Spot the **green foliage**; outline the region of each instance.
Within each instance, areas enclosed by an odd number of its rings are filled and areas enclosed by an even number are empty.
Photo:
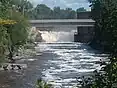
[[[117,88],[117,58],[112,58],[111,56],[110,60],[111,59],[110,63],[105,66],[98,72],[96,70],[95,75],[95,77],[93,78],[95,78],[92,86],[90,87],[93,88]]]
[[[80,83],[78,85],[79,87],[77,88],[117,88],[117,58],[115,58],[111,56],[110,58],[109,56],[110,60],[109,63],[106,65],[107,64],[103,65],[103,66],[100,71],[95,70],[94,72],[94,76],[87,78],[83,77],[79,79],[83,79],[77,82]]]
[[[26,0],[1,0],[1,1],[3,5],[0,5],[0,8],[2,12],[0,12],[0,17],[4,18],[2,17],[5,17],[6,18],[7,13],[9,18],[9,13],[7,12],[11,12],[11,9],[15,10],[21,13],[26,17],[30,19],[75,19],[76,17],[77,11],[73,10],[70,8],[62,9],[59,7],[55,7],[52,9],[47,6],[44,4],[39,4],[35,7],[33,7],[32,3],[30,1]],[[86,9],[82,8],[77,9],[80,11],[86,11]],[[3,12],[4,10],[4,14]],[[6,15],[4,15],[5,13]]]
[[[86,9],[83,7],[79,8],[78,7],[77,12],[86,12]]]
[[[75,11],[70,8],[62,9],[59,7],[54,7],[53,10],[45,5],[46,4],[38,4],[34,9],[32,14],[33,16],[32,15],[33,18],[31,19],[69,19],[67,18],[72,19],[76,18],[76,11]]]
[[[50,17],[51,15],[51,11],[52,13],[51,9],[44,4],[40,4],[39,6],[38,4],[36,8],[35,9],[36,14],[35,12],[36,15],[34,16],[38,19],[42,19],[45,18],[46,19]],[[37,16],[37,14],[38,14],[38,15]]]
[[[77,81],[78,83],[76,87],[79,88],[91,88],[92,84],[92,78],[90,78],[82,76],[82,77],[77,78]]]
[[[17,23],[16,24],[12,26],[12,25],[8,27],[7,32],[9,37],[8,41],[9,39],[8,49],[11,55],[11,53],[14,54],[17,50],[18,52],[18,49],[24,45],[25,44],[26,44],[28,37],[28,23],[22,14],[18,12],[13,11],[14,14],[12,14],[11,19],[15,20]],[[8,58],[10,59],[11,58],[12,60],[12,57]]]
[[[116,48],[117,50],[117,45],[116,47],[117,42],[117,38],[116,33],[117,27],[116,23],[117,25],[117,10],[116,12],[117,8],[117,0],[92,0],[91,9],[92,7],[92,18],[96,21],[95,32],[96,33],[95,36],[95,40],[99,41],[99,42],[104,48],[106,50],[110,51],[111,53],[115,53],[117,52]]]
[[[28,31],[27,33],[28,29],[27,31],[29,25],[28,24],[28,23],[23,15],[24,14],[18,11],[20,10],[17,10],[18,3],[15,3],[19,1],[20,0],[1,0],[0,3],[0,19],[6,20],[7,22],[7,19],[10,19],[15,21],[17,23],[13,24],[9,24],[11,23],[0,25],[0,57],[1,59],[6,57],[6,55],[9,51],[9,59],[12,59],[14,52],[16,51],[22,46],[26,43],[28,36]]]
[[[5,57],[5,52],[7,49],[8,40],[7,37],[8,39],[7,28],[2,25],[0,25],[0,60],[4,59]],[[3,1],[5,0],[0,0],[0,18],[3,19],[7,19],[8,17],[7,12],[8,14],[8,8],[9,10],[8,6],[8,2],[7,1],[9,0]],[[6,14],[6,15],[5,16],[5,14]]]
[[[53,88],[51,84],[48,84],[40,79],[36,81],[38,82],[37,83],[36,88]]]
[[[0,0],[0,18],[4,18],[5,20],[8,16],[7,13],[8,15],[9,5],[10,0]]]
[[[95,30],[95,36],[94,40],[95,40],[97,44],[97,40],[99,45],[100,44],[103,48],[104,46],[104,50],[109,52],[110,54],[109,61],[110,59],[109,63],[98,72],[96,73],[94,82],[92,87],[90,88],[117,88],[117,0],[88,0],[91,2],[92,14],[92,18],[96,21]]]
[[[30,18],[31,19],[76,19],[76,17],[77,11],[76,11],[71,8],[62,9],[59,7],[55,7],[52,9],[47,6],[44,4],[38,4],[35,8],[34,7],[30,13],[29,12]],[[86,9],[82,8],[78,10],[82,11],[86,11]]]
[[[9,27],[8,32],[12,39],[13,46],[14,45],[18,45],[18,44],[22,45],[24,41],[25,42],[26,42],[28,35],[28,29],[29,25],[28,22],[21,13],[13,11],[13,14],[11,18],[12,19],[14,20],[18,23],[14,25]]]
[[[11,4],[12,2],[12,8],[23,14],[25,17],[28,16],[30,17],[30,12],[32,11],[33,7],[33,5],[27,0],[12,0]]]
[[[7,37],[8,39],[7,29],[5,27],[1,26],[0,27],[0,56],[1,60],[5,58],[5,53],[7,46],[8,42]]]

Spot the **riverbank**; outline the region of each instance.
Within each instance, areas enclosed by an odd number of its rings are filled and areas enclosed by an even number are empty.
[[[35,56],[36,56],[35,44],[34,46],[34,44],[30,44],[30,49],[28,44],[28,47],[27,45],[24,47],[18,50],[18,52],[16,52],[13,56],[13,61],[10,60],[6,57],[4,61],[0,63],[0,71],[6,70],[4,71],[10,70],[8,71],[13,70],[21,70],[27,68],[26,64],[20,63],[21,61],[25,61],[24,57],[25,58],[28,58],[26,59],[31,58]],[[40,55],[42,54],[37,54]]]
[[[48,82],[54,86],[61,87],[65,88],[66,87],[72,88],[76,83],[77,85],[77,77],[88,76],[92,74],[95,69],[100,69],[100,67],[98,63],[95,63],[101,60],[99,59],[104,58],[105,58],[106,55],[105,54],[101,54],[88,46],[85,44],[80,43],[76,43],[70,42],[72,43],[44,43],[46,44],[40,43],[38,46],[42,52],[43,52],[41,56],[37,56],[39,54],[38,50],[36,56],[30,58],[25,58],[21,60],[18,61],[18,63],[27,64],[27,68],[25,70],[13,71],[2,71],[0,77],[3,76],[7,75],[6,74],[10,75],[6,78],[5,76],[4,80],[1,79],[0,81],[2,81],[4,82],[8,81],[8,82],[4,84],[9,84],[9,87],[5,87],[8,88],[34,88],[35,84],[36,86],[36,81],[41,78],[45,81]],[[11,81],[10,82],[8,80],[13,80]],[[2,84],[2,82],[0,84],[1,86]],[[2,74],[3,73],[5,74]]]
[[[94,40],[89,43],[88,44],[90,47],[96,50],[97,50],[102,53],[108,54],[111,53],[107,50],[109,49],[107,49],[102,45],[95,40]]]

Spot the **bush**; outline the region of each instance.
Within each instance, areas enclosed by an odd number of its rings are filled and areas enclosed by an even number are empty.
[[[41,79],[38,79],[37,81],[36,88],[53,88],[52,85],[45,82]]]

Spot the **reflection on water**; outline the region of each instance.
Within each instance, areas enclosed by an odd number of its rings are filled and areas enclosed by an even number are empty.
[[[27,64],[27,69],[25,69],[21,71],[1,71],[0,74],[0,88],[34,88],[36,80],[41,77],[44,80],[54,85],[56,87],[54,88],[58,88],[62,86],[62,88],[70,88],[77,83],[76,78],[76,77],[83,76],[91,75],[94,70],[96,69],[100,69],[100,68],[99,64],[94,63],[98,61],[101,59],[105,60],[106,56],[105,54],[100,54],[99,52],[92,49],[88,46],[85,44],[79,43],[75,43],[70,41],[71,39],[69,38],[70,40],[66,40],[66,42],[62,43],[62,41],[55,43],[57,42],[46,43],[39,43],[37,47],[35,47],[35,48],[37,52],[37,56],[36,56],[29,58],[24,58],[16,62],[22,64]],[[67,37],[66,38],[67,35],[62,36],[64,37],[63,39],[66,39]],[[38,55],[41,51],[42,55],[40,56]],[[46,38],[45,38],[47,42],[49,42],[50,41]],[[55,37],[56,38],[54,39],[59,38],[61,39],[61,37]]]
[[[100,61],[100,59],[104,58],[107,55],[101,54],[100,54],[96,51],[92,49],[88,46],[84,44],[80,43],[58,43],[50,44],[52,43],[47,44],[46,42],[46,44],[42,43],[44,44],[39,44],[38,47],[40,47],[40,51],[43,51],[47,53],[50,53],[55,55],[54,58],[49,59],[44,63],[44,67],[45,67],[42,72],[42,76],[45,81],[47,81],[52,84],[56,86],[57,88],[61,86],[64,87],[68,88],[69,85],[69,88],[71,84],[71,88],[76,82],[76,77],[84,75],[88,75],[92,73],[95,69],[100,69],[100,65],[99,64],[95,64],[95,62]],[[43,47],[47,46],[46,47],[46,48]]]
[[[2,71],[0,74],[0,83],[1,87],[0,88],[34,88],[35,84],[34,86],[36,80],[41,77],[43,78],[43,80],[47,81],[57,87],[54,88],[60,88],[58,87],[62,86],[62,88],[65,88],[69,86],[69,88],[71,88],[76,82],[76,77],[83,76],[83,75],[88,76],[86,75],[91,75],[94,70],[96,69],[100,69],[100,68],[99,64],[95,64],[96,61],[98,61],[103,58],[104,59],[106,55],[105,54],[101,54],[96,51],[92,49],[88,46],[84,44],[80,43],[74,43],[71,42],[67,43],[40,43],[39,42],[38,47],[35,47],[37,52],[42,52],[44,53],[40,56],[36,56],[31,58],[26,58],[18,61],[18,63],[23,63],[27,64],[28,68],[23,71]],[[4,85],[3,87],[1,86]]]

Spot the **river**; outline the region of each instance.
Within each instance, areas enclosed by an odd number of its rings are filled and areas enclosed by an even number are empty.
[[[69,41],[73,38],[69,38],[70,40],[66,39],[68,37],[66,32],[66,38],[64,37],[64,41],[67,40],[65,41],[67,42],[63,42],[59,41],[55,42],[56,38],[53,39],[54,42],[51,41],[39,43],[37,47],[35,47],[36,51],[37,51],[37,55],[33,56],[35,57],[24,58],[16,62],[18,63],[22,63],[27,65],[27,68],[23,70],[19,71],[20,70],[12,71],[1,71],[0,74],[0,88],[35,88],[36,81],[41,78],[46,81],[52,84],[56,87],[54,88],[71,88],[77,83],[76,78],[78,77],[85,76],[90,76],[95,69],[100,69],[100,65],[95,63],[101,60],[99,59],[103,59],[103,61],[106,57],[106,55],[98,52],[86,44],[80,43],[76,43],[71,41]],[[63,35],[61,32],[61,36],[62,36]],[[61,37],[60,41],[63,38]],[[41,55],[39,55],[40,53],[41,51]],[[47,40],[49,40],[48,38]]]

